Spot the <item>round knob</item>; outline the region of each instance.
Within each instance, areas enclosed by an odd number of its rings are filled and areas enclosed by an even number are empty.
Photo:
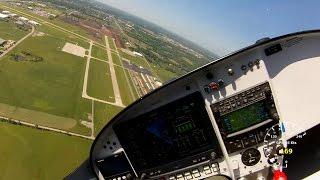
[[[245,71],[246,69],[247,71],[247,66],[246,65],[242,65],[241,68],[241,70]]]
[[[285,173],[279,170],[276,170],[274,171],[273,180],[287,180],[287,177]]]
[[[234,75],[234,70],[231,68],[228,69],[228,73],[230,76]]]

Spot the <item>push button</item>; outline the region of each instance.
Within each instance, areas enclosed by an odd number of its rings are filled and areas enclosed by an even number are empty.
[[[212,173],[212,172],[209,166],[204,166],[204,168],[203,168],[206,175],[207,173],[207,175]]]
[[[199,169],[196,169],[192,171],[193,176],[196,178],[200,177],[201,175],[198,170]]]
[[[190,172],[186,172],[184,175],[187,180],[193,179],[192,178],[192,176]]]
[[[177,180],[184,180],[184,178],[182,174],[179,174],[175,177],[177,177]]]

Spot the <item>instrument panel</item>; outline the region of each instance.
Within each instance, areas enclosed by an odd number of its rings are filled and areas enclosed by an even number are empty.
[[[258,179],[262,176],[270,179],[268,173],[272,170],[280,171],[287,166],[287,161],[284,161],[284,155],[288,155],[291,151],[287,149],[288,139],[316,125],[319,121],[320,115],[316,108],[320,105],[319,96],[313,96],[316,88],[312,88],[309,94],[303,91],[308,81],[317,80],[314,72],[304,73],[306,69],[320,68],[319,59],[320,53],[309,46],[316,42],[320,44],[320,37],[310,40],[307,36],[294,41],[290,38],[277,40],[271,43],[255,47],[208,65],[149,94],[122,112],[111,121],[97,138],[91,150],[91,160],[94,172],[99,179],[163,179],[178,180],[205,179],[212,176],[223,176],[229,179],[237,179],[243,177]],[[104,169],[116,159],[122,162],[112,173]],[[306,55],[296,53],[305,49]],[[297,79],[305,86],[297,85]],[[294,76],[298,71],[301,76]]]

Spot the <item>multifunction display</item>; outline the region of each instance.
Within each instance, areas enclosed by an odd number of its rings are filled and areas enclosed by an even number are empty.
[[[241,92],[225,99],[221,101],[211,105],[212,110],[216,121],[218,125],[219,129],[228,151],[230,153],[250,147],[262,142],[267,130],[272,126],[278,122],[278,114],[274,102],[271,90],[269,83],[268,82],[262,84]]]
[[[214,159],[220,155],[220,149],[211,123],[206,110],[203,98],[199,92],[197,92],[170,103],[152,111],[135,118],[115,125],[114,130],[134,167],[141,175],[142,172],[150,175],[155,175],[190,165],[199,161]],[[163,169],[161,165],[166,165]]]

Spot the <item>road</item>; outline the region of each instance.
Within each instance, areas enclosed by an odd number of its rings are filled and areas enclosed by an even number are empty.
[[[30,127],[46,130],[60,133],[68,135],[73,136],[79,137],[87,139],[94,140],[94,137],[90,136],[87,136],[71,132],[66,132],[68,131],[58,129],[45,126],[39,125],[32,123],[30,123],[18,120],[9,118],[8,117],[0,116],[0,120],[1,119],[5,120],[9,122],[13,122],[17,124],[19,124]]]
[[[121,96],[120,93],[119,86],[117,80],[115,71],[113,61],[111,54],[111,52],[107,37],[108,36],[105,36],[106,48],[108,56],[109,62],[110,71],[112,83],[115,97],[115,103],[119,105],[120,106],[124,106],[122,102]]]
[[[34,33],[35,28],[34,27],[33,25],[32,28],[32,29],[30,33],[28,33],[28,34],[18,41],[12,46],[3,53],[0,55],[0,59],[1,58],[11,51],[13,49],[27,38]]]

